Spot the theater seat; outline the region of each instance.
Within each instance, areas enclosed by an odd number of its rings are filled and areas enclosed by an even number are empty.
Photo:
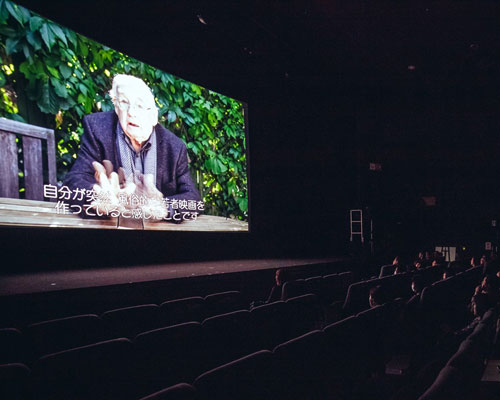
[[[263,350],[233,361],[206,372],[201,375],[194,381],[194,385],[198,392],[198,400],[275,400],[280,399],[280,389],[279,380],[277,375],[279,372],[276,368],[273,354],[269,351]]]
[[[253,347],[254,343],[252,340],[254,333],[251,329],[250,312],[245,310],[241,310],[208,318],[203,321],[202,326],[204,336],[206,340],[205,353],[205,360],[210,364],[209,369],[237,358],[254,351]]]
[[[123,337],[132,338],[139,333],[162,327],[163,323],[161,319],[159,306],[155,304],[148,304],[142,305],[117,309],[104,312],[101,317],[105,323],[107,328],[115,338]]]
[[[305,282],[303,279],[294,280],[283,283],[282,290],[281,300],[285,301],[291,298],[299,296],[306,294],[307,287]]]
[[[36,353],[39,357],[43,355],[86,345],[106,340],[111,338],[111,334],[107,331],[103,322],[97,315],[92,314],[88,314],[58,319],[31,324],[26,329],[26,333],[33,342]]]
[[[245,309],[248,309],[248,305],[244,301],[240,292],[238,291],[228,291],[224,292],[216,293],[205,296],[205,317],[208,317],[233,311]]]
[[[120,338],[48,355],[42,357],[33,365],[33,376],[35,384],[35,399],[80,400],[88,400],[131,399],[139,397],[134,390],[135,386],[133,381],[132,364],[132,344],[128,339]]]
[[[180,382],[191,382],[201,373],[206,370],[206,361],[203,355],[206,347],[201,324],[197,322],[189,322],[141,333],[134,340],[134,355],[136,370],[136,378],[141,388],[141,393],[149,393]]]
[[[33,357],[33,350],[30,342],[22,332],[14,328],[5,328],[0,330],[0,364],[15,363],[24,363],[31,360]]]
[[[162,390],[142,398],[139,400],[196,400],[196,389],[192,386],[186,383],[180,383]]]
[[[465,400],[469,398],[469,394],[464,389],[464,385],[468,378],[465,374],[456,368],[448,366],[443,368],[436,379],[430,387],[420,396],[418,400]]]
[[[10,364],[6,364],[0,365],[0,398],[12,400],[24,400],[31,399],[32,397],[31,371],[27,366],[21,363],[12,363]]]
[[[201,322],[205,318],[204,305],[204,298],[197,296],[195,297],[191,297],[163,302],[160,306],[161,317],[165,324],[165,326],[178,324],[193,321]]]
[[[287,308],[286,313],[286,319],[284,328],[286,338],[289,339],[296,337],[313,330],[322,328],[322,312],[317,297],[313,294],[306,294],[304,295],[288,299],[286,303]]]
[[[325,357],[326,340],[323,332],[317,330],[305,334],[277,346],[273,351],[275,355],[282,378],[281,384],[283,397],[289,399],[324,398],[326,391],[324,383],[327,378],[325,365],[327,361]]]

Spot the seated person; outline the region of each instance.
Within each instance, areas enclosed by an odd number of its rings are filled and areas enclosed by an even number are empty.
[[[424,288],[424,285],[422,277],[418,275],[414,275],[411,282],[411,287],[412,295],[406,303],[406,312],[413,316],[418,310],[420,302],[421,293]]]
[[[157,220],[168,219],[177,213],[179,218],[170,218],[175,222],[181,222],[187,214],[197,214],[200,207],[193,208],[193,204],[199,204],[200,196],[190,176],[186,147],[182,141],[170,131],[158,124],[158,114],[153,93],[141,79],[128,75],[115,75],[110,95],[114,105],[114,111],[95,113],[83,117],[83,132],[80,148],[74,164],[64,180],[64,184],[73,190],[95,191],[95,198],[91,205],[96,214],[118,216],[132,208],[151,215]],[[187,209],[175,209],[182,199],[192,205]],[[82,216],[95,215],[86,208]]]
[[[276,270],[275,275],[275,284],[272,288],[268,297],[265,303],[270,303],[281,300],[282,293],[282,289],[283,285],[287,282],[289,278],[288,273],[285,269],[281,268]]]
[[[500,288],[499,279],[496,275],[490,274],[489,275],[485,275],[480,285],[477,286],[475,290],[475,294],[481,293],[487,295],[489,300],[492,305],[497,304],[500,298],[500,291],[499,293]]]
[[[460,336],[461,339],[463,339],[471,333],[475,327],[481,320],[484,314],[488,309],[492,307],[492,304],[488,296],[484,293],[477,293],[472,297],[470,305],[470,310],[472,314],[473,318],[471,322],[465,327],[459,330],[454,332],[454,336]]]
[[[370,308],[373,308],[377,306],[385,304],[387,301],[386,295],[381,284],[371,288],[369,292],[369,302]]]
[[[250,308],[256,307],[261,305],[270,303],[275,302],[281,300],[282,294],[282,289],[284,284],[288,281],[289,277],[288,272],[284,268],[280,268],[275,271],[275,283],[271,289],[269,295],[265,301],[254,301],[250,304]]]

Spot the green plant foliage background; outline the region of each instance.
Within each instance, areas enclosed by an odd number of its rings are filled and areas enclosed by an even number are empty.
[[[113,106],[107,92],[110,88],[112,77],[118,73],[132,74],[144,80],[154,92],[159,109],[160,123],[172,131],[186,143],[193,177],[206,204],[206,213],[213,215],[222,215],[247,221],[248,206],[244,120],[244,110],[240,102],[163,72],[87,38],[37,15],[9,0],[0,0],[0,116],[55,129],[58,179],[62,180],[76,157],[83,129],[81,123],[82,117],[88,113],[113,110]]]

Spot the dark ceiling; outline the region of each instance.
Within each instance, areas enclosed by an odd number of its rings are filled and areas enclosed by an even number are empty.
[[[393,88],[453,96],[457,90],[470,91],[481,90],[482,96],[498,92],[500,59],[500,3],[492,1],[296,1],[171,1],[165,0],[116,2],[112,1],[51,1],[21,0],[23,5],[79,32],[169,72],[243,99],[251,96],[252,91],[278,85],[284,80],[300,87],[335,88],[340,93],[344,90],[354,91],[365,97],[377,92]]]
[[[353,205],[378,203],[386,221],[392,218],[395,225],[404,224],[404,214],[408,214],[407,232],[414,231],[422,196],[437,196],[439,216],[431,215],[433,231],[439,225],[467,235],[474,230],[472,222],[500,216],[498,174],[500,167],[500,117],[500,1],[322,1],[318,0],[194,1],[145,0],[117,1],[18,0],[22,5],[91,38],[170,73],[247,102],[250,112],[251,205],[253,231],[276,233],[276,216],[287,216],[279,222],[282,237],[301,236],[295,221],[301,221],[301,229],[317,233],[318,238],[336,228],[343,238],[347,227],[343,219]],[[309,219],[307,210],[314,203],[323,213],[320,219]],[[383,172],[377,176],[368,171],[369,161],[383,164]],[[430,225],[421,226],[426,236]],[[292,200],[283,206],[283,199]]]

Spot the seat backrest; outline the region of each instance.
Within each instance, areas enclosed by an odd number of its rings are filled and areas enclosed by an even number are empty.
[[[273,350],[279,370],[281,371],[281,385],[283,392],[283,398],[296,399],[310,398],[312,393],[323,393],[323,383],[326,378],[325,372],[326,370],[325,365],[328,361],[325,357],[325,350],[326,346],[325,335],[323,331],[315,330],[293,339],[279,345]],[[323,398],[318,395],[317,398]]]
[[[350,285],[344,302],[343,309],[345,316],[352,315],[369,308],[369,292],[372,287],[376,286],[380,283],[380,279],[372,279],[374,280],[361,281]]]
[[[218,367],[204,373],[195,379],[194,385],[197,390],[200,400],[232,400],[236,399],[249,400],[265,400],[278,399],[280,391],[279,379],[276,379],[277,370],[275,367],[273,353],[267,350],[263,350],[251,354]]]
[[[10,364],[6,364],[0,365],[0,398],[4,399],[23,400],[32,398],[31,371],[27,366],[21,363],[14,363]]]
[[[460,399],[464,399],[468,398],[465,394],[464,389],[467,378],[465,374],[456,368],[449,366],[447,366],[442,369],[438,376],[431,386],[420,396],[418,400],[437,400]]]
[[[33,349],[31,343],[22,332],[15,328],[5,328],[0,330],[0,364],[15,363],[24,363],[33,359]]]
[[[288,305],[282,301],[278,301],[272,303],[266,304],[253,308],[250,313],[251,323],[255,333],[253,340],[256,349],[263,349],[272,350],[276,345],[285,341],[286,339],[286,325]]]
[[[55,142],[53,130],[39,127],[21,122],[0,118],[0,171],[2,171],[0,178],[0,197],[19,198],[19,191],[20,187],[19,178],[19,172],[24,173],[25,199],[44,201],[44,175],[43,166],[45,162],[48,167],[48,179],[45,183],[55,186],[57,184],[55,150]],[[16,141],[16,137],[22,146],[22,152],[24,171],[18,171],[18,158],[19,150]],[[47,155],[45,161],[42,152],[42,140],[46,142]]]
[[[145,304],[136,306],[117,309],[104,312],[101,317],[105,323],[107,328],[115,338],[120,337],[125,337],[132,338],[139,333],[162,327],[163,323],[160,316],[159,306],[155,304]]]
[[[95,399],[130,398],[135,389],[132,365],[132,344],[128,339],[120,338],[48,355],[41,357],[33,366],[33,376],[35,383],[35,390],[36,398],[67,399]]]
[[[248,309],[248,305],[244,303],[241,293],[238,291],[228,291],[224,292],[216,293],[205,296],[205,317],[209,317],[220,314],[227,313],[232,311],[244,309]]]
[[[192,385],[185,383],[180,383],[175,385],[159,391],[142,398],[139,400],[196,400],[196,389]]]
[[[245,310],[239,310],[205,319],[202,323],[203,334],[206,340],[206,349],[205,358],[212,368],[240,357],[253,351],[253,339],[254,333],[251,328],[250,312]]]
[[[395,266],[392,264],[387,264],[389,265],[385,265],[381,266],[380,270],[379,277],[380,278],[394,274]]]
[[[145,394],[150,393],[180,382],[191,382],[201,373],[206,370],[208,364],[204,357],[206,346],[201,324],[197,322],[189,322],[138,334],[134,340],[134,354],[136,369],[136,379],[141,388],[141,392]]]
[[[305,281],[302,279],[298,279],[296,280],[288,281],[283,284],[282,289],[282,294],[281,298],[284,302],[290,298],[300,296],[306,293],[307,287]]]
[[[287,338],[291,338],[296,337],[313,330],[322,328],[323,317],[317,296],[313,294],[306,294],[296,297],[290,298],[286,301],[287,309],[285,325],[287,333]]]
[[[186,322],[195,321],[201,322],[205,318],[204,303],[204,298],[198,296],[179,299],[163,302],[160,306],[161,317],[165,323],[165,326],[178,324]]]
[[[306,289],[307,293],[311,293],[315,294],[318,298],[321,298],[322,292],[322,283],[323,281],[321,276],[316,276],[305,279],[305,281]]]
[[[97,315],[91,314],[82,315],[52,320],[31,324],[26,329],[26,334],[32,339],[36,353],[39,357],[43,355],[99,342],[111,338],[109,333],[106,329],[103,322]]]

